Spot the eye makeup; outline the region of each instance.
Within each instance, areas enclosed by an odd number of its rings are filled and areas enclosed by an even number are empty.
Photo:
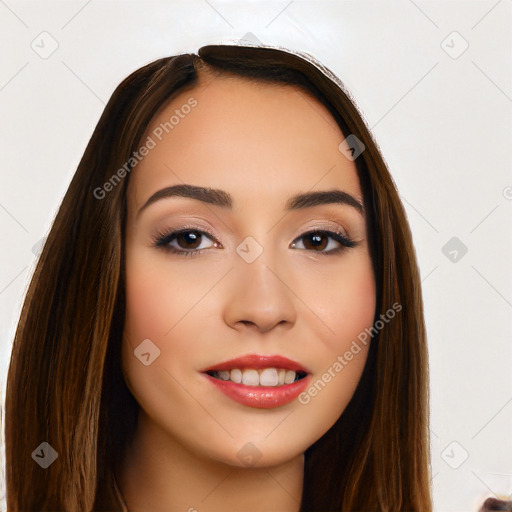
[[[192,225],[186,225],[178,229],[174,229],[159,231],[152,237],[152,245],[156,248],[172,254],[184,256],[198,256],[208,249],[215,248],[222,248],[222,246],[215,236],[209,230]],[[350,238],[339,230],[330,230],[320,226],[309,229],[294,240],[291,245],[295,250],[297,245],[297,241],[306,240],[303,243],[305,250],[324,255],[337,255],[345,251],[358,245],[358,243]],[[213,244],[207,248],[197,248],[198,241],[200,246],[202,242],[200,239],[205,236],[212,240]],[[338,247],[332,248],[326,251],[322,240],[328,239],[338,244]],[[194,247],[182,248],[170,244],[175,242],[180,243],[190,244]],[[315,250],[320,247],[321,251]],[[330,242],[326,242],[328,247]]]

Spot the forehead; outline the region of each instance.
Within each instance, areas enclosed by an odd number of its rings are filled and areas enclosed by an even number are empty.
[[[250,201],[277,201],[282,204],[294,192],[337,187],[359,198],[361,194],[355,164],[344,156],[337,148],[345,137],[330,113],[317,99],[295,86],[259,83],[236,77],[216,77],[201,75],[198,86],[175,97],[160,109],[150,123],[140,145],[151,139],[153,147],[132,171],[129,186],[129,200],[133,209],[139,206],[153,193],[160,188],[176,184],[187,183],[229,190],[234,197],[235,204]]]

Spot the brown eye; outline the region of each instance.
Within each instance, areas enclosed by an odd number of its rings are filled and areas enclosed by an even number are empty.
[[[328,237],[318,232],[314,233],[311,233],[307,235],[304,235],[304,239],[308,242],[304,244],[306,249],[310,249],[315,250],[315,249],[324,250],[328,243]]]
[[[196,231],[186,231],[176,234],[175,238],[180,248],[191,249],[196,249],[200,243],[201,236],[200,232]]]
[[[183,229],[166,233],[159,233],[154,240],[155,247],[174,253],[187,256],[200,254],[205,249],[219,245],[212,234],[202,230],[187,228],[183,228]],[[203,239],[209,239],[213,242],[210,246],[200,247],[203,243]]]
[[[319,253],[319,254],[330,255],[336,254],[348,248],[356,246],[358,244],[342,234],[323,230],[315,230],[303,234],[296,240],[304,240],[303,245],[306,250]],[[297,248],[297,244],[295,241],[291,244],[293,248]],[[325,250],[327,246],[335,244],[329,250]]]

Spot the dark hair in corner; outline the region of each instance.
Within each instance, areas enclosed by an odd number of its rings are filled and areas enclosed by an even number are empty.
[[[201,68],[222,76],[235,76],[258,82],[298,86],[318,99],[333,115],[345,137],[354,133],[366,149],[355,161],[364,198],[370,252],[377,285],[375,320],[396,302],[403,306],[401,312],[372,338],[364,371],[351,401],[333,427],[306,451],[301,512],[350,511],[426,512],[432,510],[430,485],[428,361],[419,269],[406,214],[383,157],[353,100],[340,81],[328,70],[295,53],[277,48],[211,44],[191,53],[159,59],[133,72],[114,91],[93,133],[53,223],[30,283],[15,336],[6,387],[5,424],[7,505],[9,511],[65,511],[122,510],[113,489],[116,464],[136,429],[138,405],[122,379],[120,353],[124,319],[124,235],[128,174],[104,201],[94,198],[93,191],[108,181],[131,157],[155,113],[176,94],[195,88]],[[60,454],[56,461],[44,471],[29,455],[45,440]]]

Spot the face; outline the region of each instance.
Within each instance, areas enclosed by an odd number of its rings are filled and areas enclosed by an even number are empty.
[[[123,341],[122,366],[125,380],[139,405],[143,424],[164,433],[167,440],[201,457],[236,466],[265,466],[283,463],[302,454],[336,422],[353,395],[367,359],[368,344],[346,357],[358,335],[372,326],[375,310],[375,285],[363,212],[353,205],[364,202],[354,163],[337,149],[345,137],[327,110],[315,99],[295,87],[258,84],[237,79],[202,75],[197,87],[174,98],[155,115],[141,143],[150,149],[130,174],[126,236],[126,317]],[[177,184],[208,188],[194,198],[191,192],[153,194]],[[292,204],[293,196],[336,190],[342,194],[303,199]],[[208,195],[213,188],[222,192]]]

